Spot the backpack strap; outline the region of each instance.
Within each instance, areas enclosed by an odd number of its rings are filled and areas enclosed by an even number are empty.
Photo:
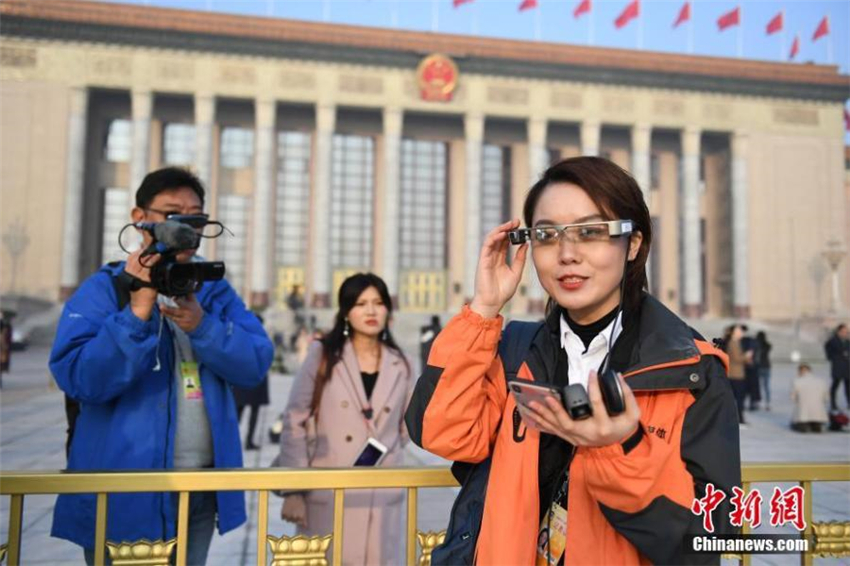
[[[111,278],[115,292],[119,311],[122,311],[130,301],[130,296],[132,281],[132,277],[123,270],[117,274],[112,275]],[[109,262],[108,267],[118,267],[121,262]]]
[[[518,372],[526,358],[532,342],[539,331],[543,326],[544,322],[510,321],[504,330],[498,348],[498,352],[505,370],[506,383],[517,378]]]
[[[715,344],[712,344],[704,340],[694,339],[695,344],[699,351],[701,356],[714,355],[720,359],[728,375],[729,367],[729,358],[727,354]]]

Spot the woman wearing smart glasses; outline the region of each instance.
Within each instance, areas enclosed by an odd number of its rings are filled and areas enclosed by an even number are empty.
[[[432,553],[433,563],[520,564],[655,564],[719,563],[719,556],[691,554],[685,535],[706,533],[697,501],[705,496],[707,483],[728,494],[712,514],[715,535],[731,532],[728,503],[734,486],[741,483],[736,405],[726,378],[725,357],[647,292],[646,264],[653,235],[648,210],[635,179],[609,160],[581,156],[556,163],[531,189],[524,204],[525,229],[516,219],[491,230],[482,247],[477,268],[474,298],[444,329],[433,345],[426,369],[419,380],[406,419],[412,440],[436,455],[477,466],[456,465],[463,487],[453,511],[446,542]],[[515,293],[521,280],[529,248],[539,280],[550,298],[544,323],[504,326],[500,311]],[[507,262],[511,243],[519,245],[512,262]]]

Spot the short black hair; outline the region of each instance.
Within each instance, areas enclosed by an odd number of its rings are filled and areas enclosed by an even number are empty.
[[[194,191],[198,196],[203,207],[205,196],[205,191],[199,178],[187,169],[179,167],[166,167],[150,173],[146,175],[136,193],[136,206],[140,208],[147,208],[155,197],[162,192],[187,187]]]

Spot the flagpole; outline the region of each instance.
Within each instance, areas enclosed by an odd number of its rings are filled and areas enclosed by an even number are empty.
[[[739,19],[738,25],[737,50],[737,56],[739,59],[743,57],[743,12],[739,5],[738,9]]]
[[[689,8],[689,19],[687,23],[688,27],[688,52],[691,56],[694,52],[694,7],[692,3]]]
[[[828,64],[832,64],[833,60],[833,46],[832,37],[833,33],[831,27],[831,18],[829,13],[827,16],[827,27],[828,31],[827,46],[827,60]]]
[[[542,7],[538,5],[535,9],[535,41],[541,41],[541,13]]]
[[[638,16],[638,28],[637,32],[638,36],[637,38],[638,44],[638,50],[643,50],[643,19],[639,12]]]
[[[438,9],[437,0],[432,0],[432,32],[437,34],[438,26]]]

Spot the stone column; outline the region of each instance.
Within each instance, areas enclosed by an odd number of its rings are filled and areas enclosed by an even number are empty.
[[[681,195],[682,234],[681,267],[683,274],[684,287],[682,291],[683,315],[690,317],[699,317],[702,313],[703,302],[702,289],[702,269],[700,257],[700,211],[699,190],[700,144],[701,133],[699,129],[689,127],[681,132],[681,141],[683,165],[683,185]]]
[[[631,164],[632,174],[641,190],[645,203],[651,215],[651,126],[644,123],[636,123],[631,130]],[[644,268],[647,275],[648,285],[653,284],[649,280],[651,276],[652,270],[649,257]]]
[[[465,116],[464,123],[466,147],[466,180],[465,219],[465,255],[464,278],[464,295],[466,300],[471,300],[474,294],[474,281],[481,245],[481,220],[480,216],[481,196],[481,167],[484,125],[484,115],[477,113],[472,113]]]
[[[84,194],[84,178],[88,92],[85,87],[71,87],[69,94],[69,108],[66,153],[66,170],[61,275],[59,295],[61,300],[66,300],[74,291],[79,283],[79,266],[81,245],[82,217]]]
[[[131,104],[133,141],[130,168],[130,184],[129,188],[130,210],[135,206],[135,193],[142,181],[149,171],[151,134],[151,123],[153,96],[150,91],[138,91],[134,90],[131,94]]]
[[[316,132],[313,193],[311,207],[311,244],[312,291],[311,306],[319,308],[325,308],[331,305],[330,296],[331,284],[330,245],[330,202],[333,135],[335,127],[336,108],[333,104],[321,103],[316,106]]]
[[[196,94],[194,100],[195,130],[195,167],[197,175],[209,193],[211,187],[213,160],[213,139],[216,101],[214,96],[207,94]]]
[[[383,151],[384,201],[382,236],[382,276],[388,287],[393,304],[397,307],[399,290],[400,191],[400,160],[401,138],[403,122],[403,113],[401,109],[396,107],[388,107],[383,109],[383,134],[384,138]]]
[[[749,196],[747,179],[748,143],[748,134],[736,130],[732,136],[731,145],[732,152],[731,177],[731,199],[733,271],[733,303],[734,315],[738,318],[749,318],[750,314],[749,265],[749,236],[748,213]]]
[[[589,121],[582,122],[580,130],[581,146],[582,155],[587,156],[598,156],[601,132],[601,124],[597,121]]]
[[[274,182],[274,136],[276,109],[275,101],[271,99],[257,99],[255,103],[255,135],[256,141],[253,204],[253,230],[251,250],[252,255],[251,270],[251,306],[263,308],[269,304],[269,290],[271,285],[270,266],[272,261],[271,246],[273,229],[272,216],[274,209],[272,201],[272,190]]]
[[[547,121],[542,118],[530,118],[527,123],[529,171],[529,188],[539,180],[547,165],[546,141],[547,133]],[[526,265],[525,277],[528,282],[528,312],[541,313],[545,311],[546,294],[538,279],[536,270],[529,250]]]
[[[638,123],[633,126],[631,132],[631,140],[632,152],[631,161],[632,173],[640,188],[647,206],[650,207],[651,174],[650,176],[651,158],[651,126],[644,123]]]
[[[150,159],[151,123],[153,96],[150,91],[144,91],[132,90],[131,95],[132,137],[132,146],[130,166],[130,176],[128,190],[128,212],[126,216],[129,220],[130,213],[136,205],[135,194],[142,181],[149,171]],[[133,251],[141,245],[141,237],[136,230],[126,230],[123,235],[123,244],[126,249]]]
[[[196,93],[194,99],[195,152],[194,164],[196,173],[206,190],[205,201],[206,212],[211,213],[214,209],[214,197],[212,184],[213,152],[214,142],[213,138],[215,117],[216,101],[214,95]],[[198,250],[198,255],[206,258],[211,248],[211,240],[203,239]]]

